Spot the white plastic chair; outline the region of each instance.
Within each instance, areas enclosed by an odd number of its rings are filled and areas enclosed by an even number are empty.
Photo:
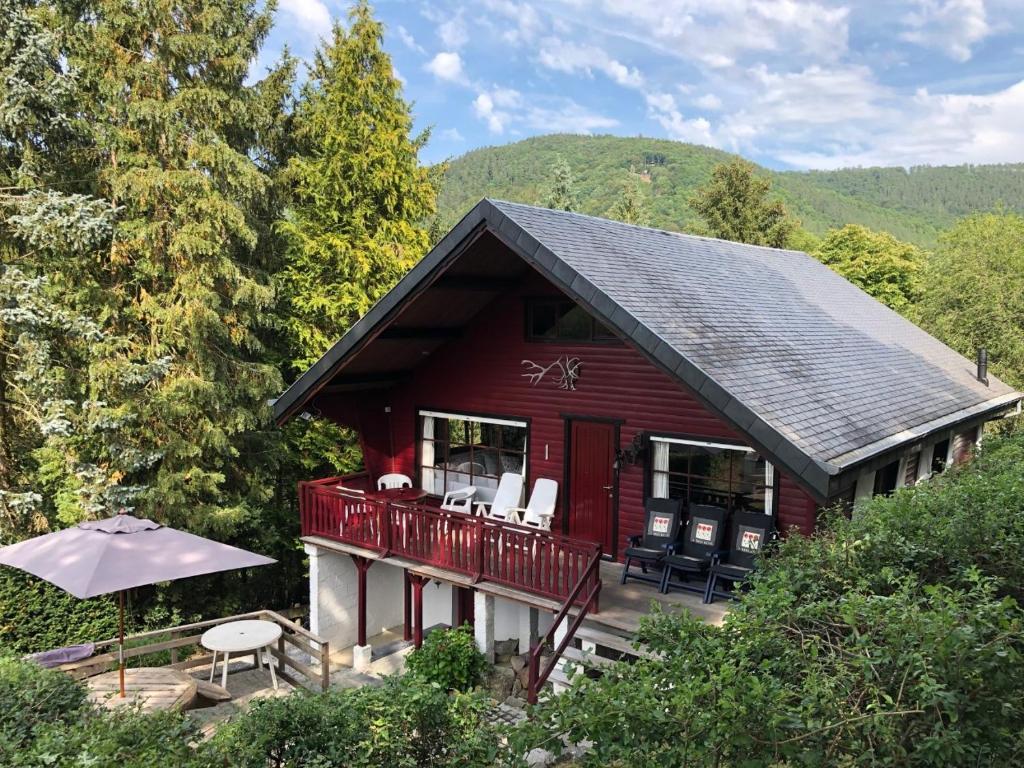
[[[447,492],[444,497],[440,509],[446,511],[467,514],[472,514],[473,508],[473,499],[477,491],[476,487],[472,486],[466,486]]]
[[[493,501],[488,505],[482,501],[477,504],[477,514],[499,520],[509,520],[509,513],[516,508],[521,502],[523,486],[523,476],[518,473],[504,473],[501,477]]]
[[[378,490],[407,488],[411,488],[413,483],[411,478],[403,474],[395,473],[389,473],[378,478],[377,485]]]
[[[522,525],[546,531],[550,531],[551,522],[555,513],[555,508],[558,491],[558,483],[553,480],[541,478],[535,482],[529,501],[526,507],[510,510]]]

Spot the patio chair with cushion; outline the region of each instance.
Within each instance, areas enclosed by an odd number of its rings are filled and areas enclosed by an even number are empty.
[[[711,603],[715,596],[735,598],[735,590],[741,584],[746,581],[755,568],[757,556],[762,552],[774,535],[774,522],[772,516],[759,512],[737,512],[732,515],[728,550],[713,556],[704,596],[704,603]],[[730,591],[720,590],[717,585],[720,579],[731,582],[734,588]]]
[[[520,473],[502,473],[493,501],[489,504],[481,501],[477,503],[477,514],[483,516],[499,520],[508,520],[510,512],[516,510],[521,502],[523,487],[523,478]]]
[[[668,548],[677,541],[682,517],[682,501],[660,498],[648,498],[645,505],[645,526],[643,534],[633,535],[628,538],[629,546],[624,550],[625,562],[620,581],[622,585],[629,578],[661,585],[661,577],[648,575],[648,566],[659,564],[668,553]],[[640,564],[641,574],[630,573],[630,567],[635,563]]]
[[[558,483],[553,480],[541,478],[536,481],[526,507],[511,510],[516,514],[517,522],[525,526],[549,531],[554,514],[558,491]]]
[[[670,552],[663,560],[663,569],[660,592],[667,593],[672,586],[701,593],[705,592],[705,586],[695,587],[684,584],[671,584],[672,576],[678,573],[688,580],[692,576],[704,576],[709,570],[713,555],[720,552],[725,530],[728,511],[723,507],[701,504],[691,504],[688,509],[688,519],[680,541],[671,546]]]
[[[385,474],[378,478],[377,485],[377,490],[412,488],[413,482],[409,476],[397,473]]]
[[[439,508],[445,511],[467,514],[472,514],[473,508],[473,500],[477,492],[476,486],[466,486],[464,487],[452,490],[446,493]]]

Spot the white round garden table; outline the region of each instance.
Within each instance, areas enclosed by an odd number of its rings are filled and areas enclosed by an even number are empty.
[[[222,687],[226,689],[229,656],[233,654],[255,652],[258,666],[262,669],[263,661],[262,654],[265,649],[268,654],[267,664],[269,668],[274,690],[278,688],[273,656],[270,652],[270,646],[282,635],[282,629],[277,623],[259,620],[243,620],[221,624],[204,632],[200,640],[202,646],[214,652],[210,675],[210,683],[214,679],[218,653],[222,654]]]

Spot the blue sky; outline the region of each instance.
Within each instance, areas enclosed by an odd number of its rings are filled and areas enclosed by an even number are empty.
[[[380,0],[373,6],[386,27],[385,41],[420,126],[433,126],[433,136],[423,160],[434,162],[479,147],[551,132],[606,133],[670,138],[718,147],[775,168],[830,168],[848,166],[1024,162],[1024,0],[927,0],[842,2],[789,0],[480,0],[472,2]],[[349,4],[340,0],[279,0],[277,23],[262,58],[272,58],[286,43],[296,55],[307,57],[335,17],[344,18]]]

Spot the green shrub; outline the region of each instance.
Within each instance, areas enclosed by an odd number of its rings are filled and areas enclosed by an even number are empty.
[[[1018,765],[1024,758],[1024,569],[1024,435],[989,441],[976,461],[933,481],[863,505],[852,520],[838,514],[828,516],[815,537],[789,536],[755,576],[753,586],[718,629],[686,615],[655,615],[643,623],[642,638],[664,658],[617,666],[598,680],[579,679],[570,692],[539,707],[536,720],[513,734],[516,755],[534,746],[559,747],[563,734],[571,742],[594,741],[585,765],[760,767],[901,765],[905,766]]]
[[[34,741],[38,730],[55,723],[74,723],[88,709],[83,688],[64,673],[44,669],[33,663],[10,657],[0,656],[0,765],[11,765],[14,756]]]
[[[468,691],[481,682],[488,666],[486,659],[477,648],[471,627],[465,624],[461,627],[434,631],[425,638],[420,648],[411,652],[406,658],[406,672],[436,684],[447,690]]]
[[[20,654],[37,652],[79,643],[106,639],[116,636],[118,625],[117,602],[109,596],[81,600],[42,580],[11,568],[0,568],[0,649]]]
[[[497,733],[485,722],[486,702],[479,694],[447,694],[440,686],[409,676],[387,679],[382,686],[334,691],[322,694],[297,693],[290,696],[256,701],[248,713],[218,729],[209,746],[211,764],[239,768],[265,768],[269,765],[293,768],[326,768],[334,765],[349,768],[482,768],[493,765],[498,749]]]
[[[165,711],[144,714],[125,706],[116,710],[91,710],[75,722],[55,724],[40,730],[34,743],[28,748],[19,752],[9,764],[11,768],[50,766],[57,768],[79,768],[84,765],[99,768],[210,768],[211,764],[204,747],[195,748],[200,737],[193,723],[182,713]]]

